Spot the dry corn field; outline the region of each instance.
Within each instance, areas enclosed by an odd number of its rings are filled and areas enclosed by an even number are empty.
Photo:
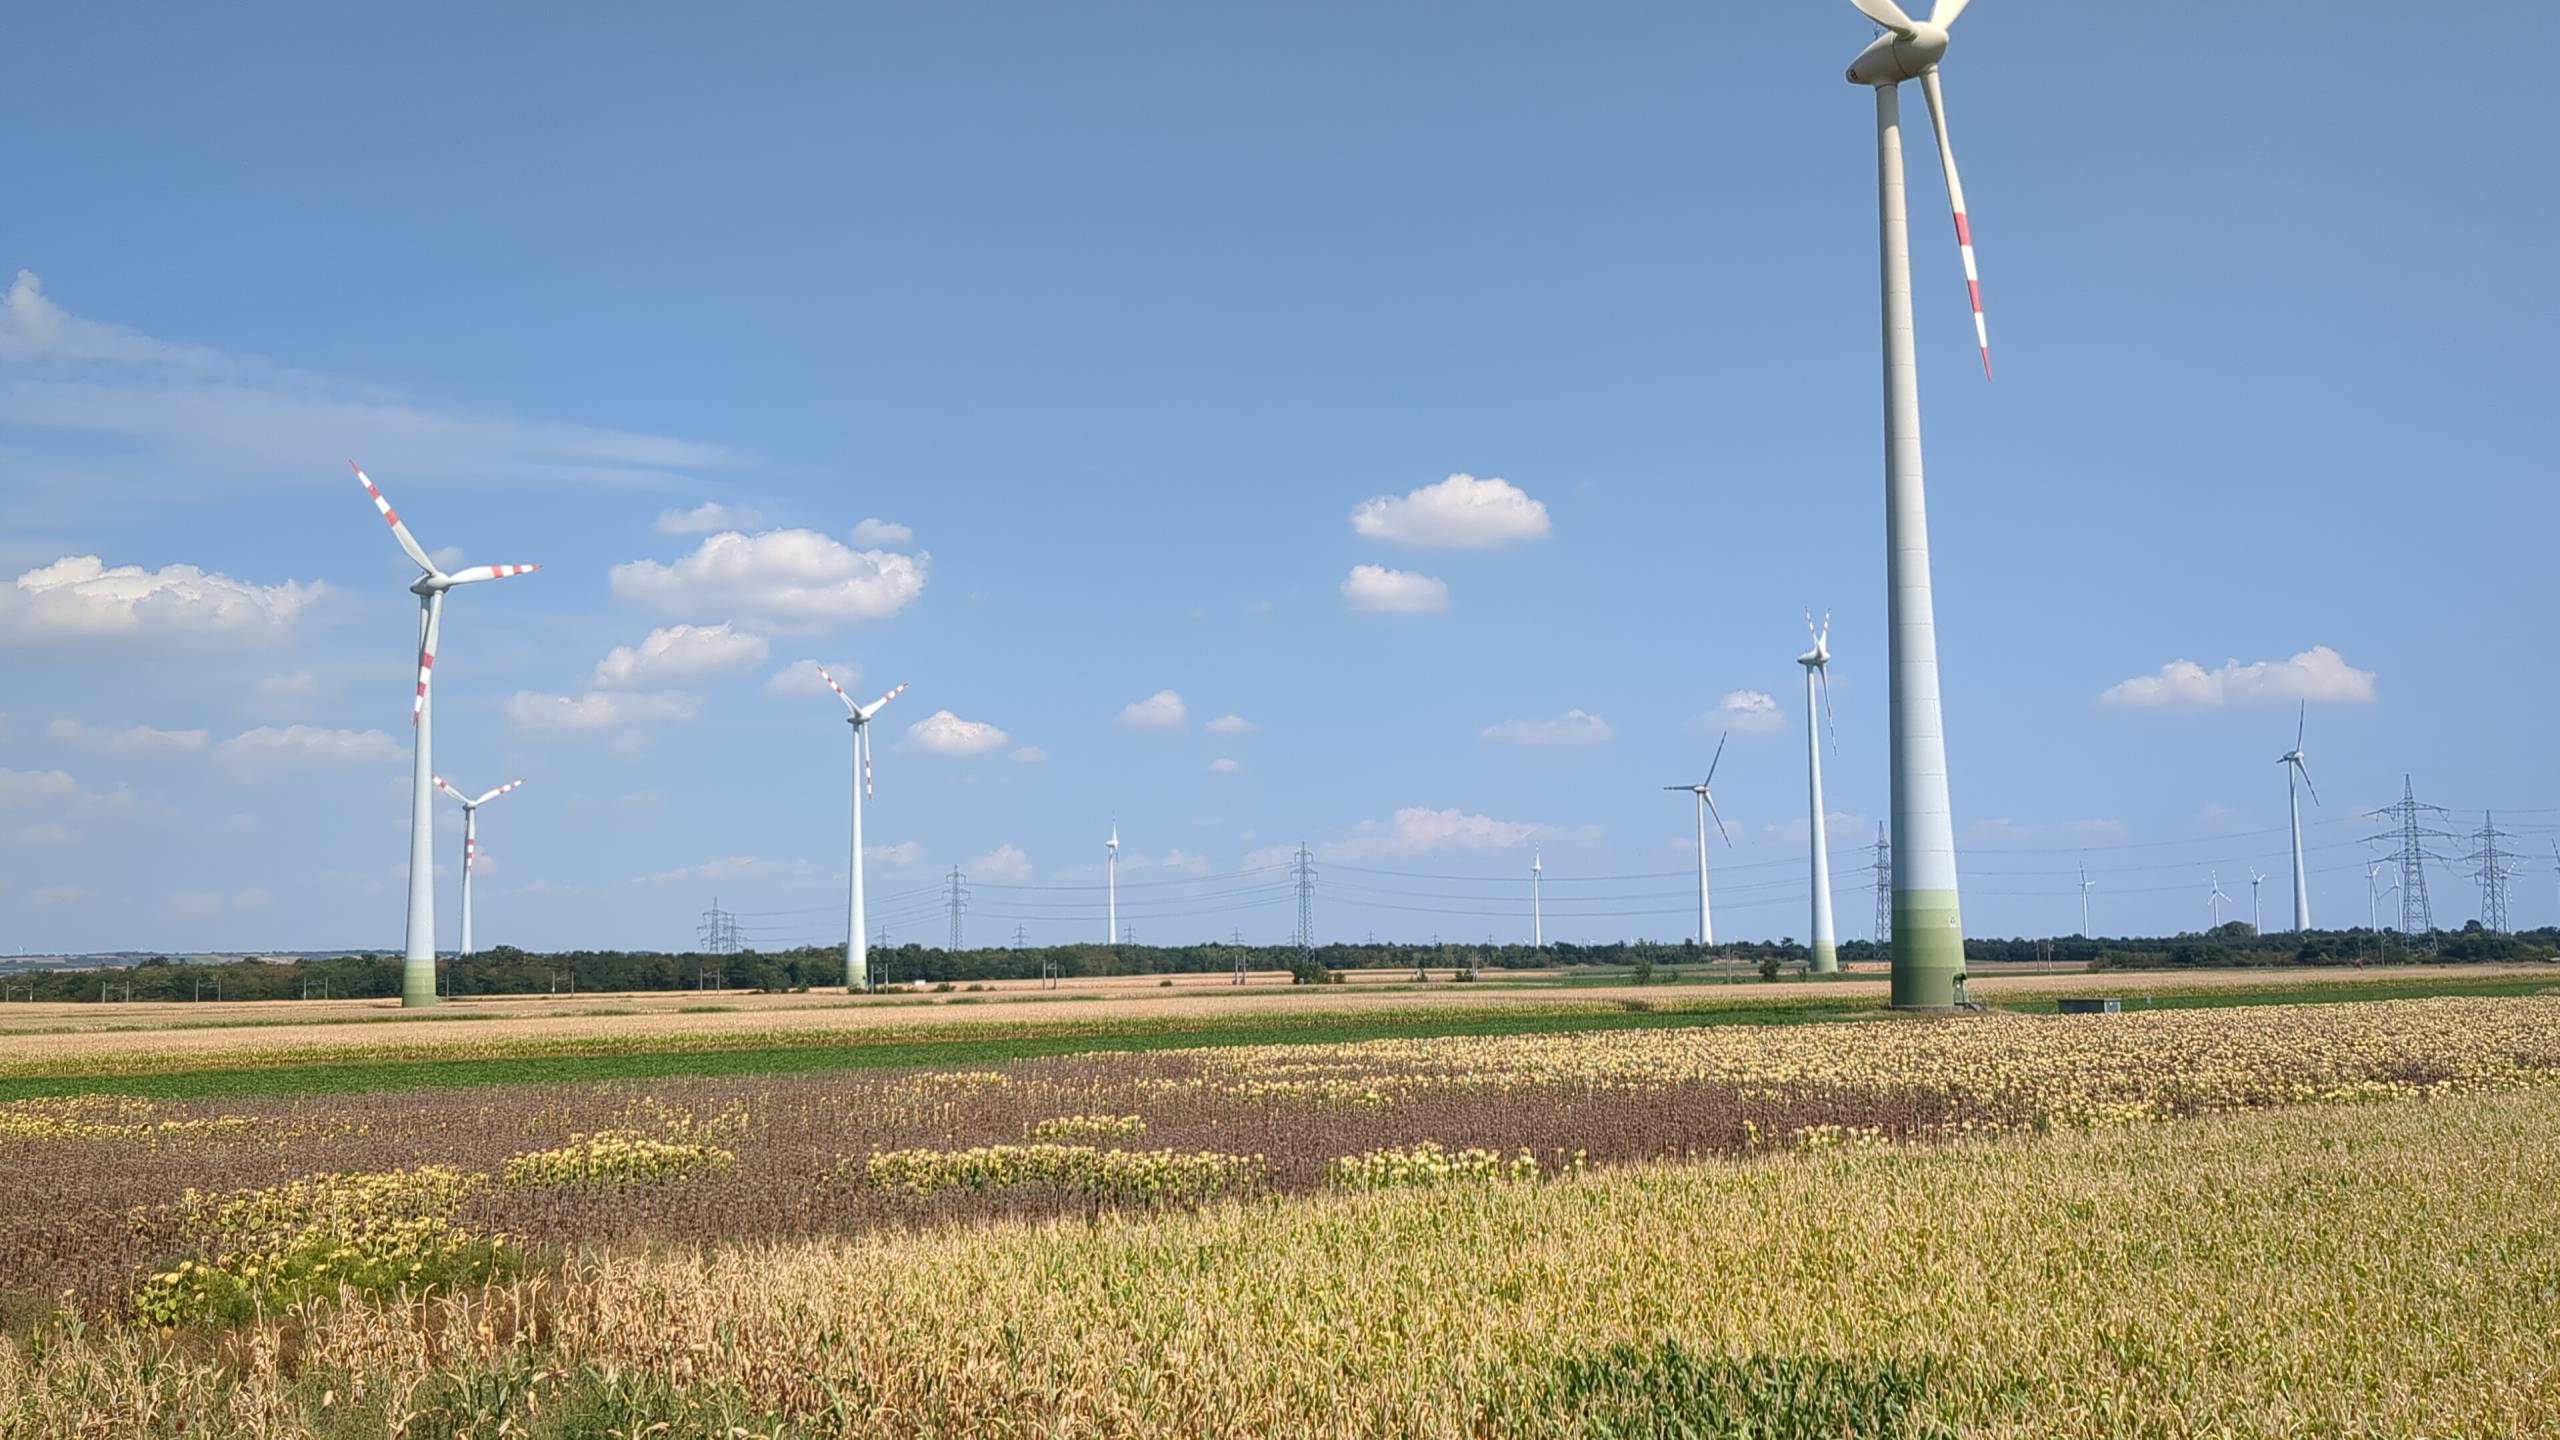
[[[95,1096],[0,1103],[0,1435],[1504,1435],[2560,1435],[2560,1149],[2560,996],[1265,1046],[1025,1061],[980,1069],[638,1081],[222,1102]]]

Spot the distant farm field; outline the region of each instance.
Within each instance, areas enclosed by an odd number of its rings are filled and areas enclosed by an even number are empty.
[[[214,1100],[78,1095],[0,1103],[0,1321],[0,1435],[1053,1435],[2560,1435],[2560,1226],[2560,995],[2157,1008],[2108,1017],[2034,1015],[1445,1036],[1070,1055],[986,1065]]]

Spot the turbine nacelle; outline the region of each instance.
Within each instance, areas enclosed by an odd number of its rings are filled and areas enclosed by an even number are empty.
[[[1890,31],[1874,40],[1856,59],[1845,74],[1850,83],[1868,86],[1891,85],[1918,78],[1936,67],[1948,49],[1949,35],[1943,27],[1915,22],[1907,35]]]

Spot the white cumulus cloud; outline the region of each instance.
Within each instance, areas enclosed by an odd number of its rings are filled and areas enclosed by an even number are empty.
[[[1765,692],[1747,689],[1730,692],[1698,722],[1702,729],[1749,734],[1767,734],[1782,731],[1787,723],[1775,697]]]
[[[914,537],[912,528],[903,524],[874,517],[868,517],[857,523],[852,532],[852,537],[857,544],[869,547],[883,547],[911,543]]]
[[[2330,646],[2317,645],[2286,660],[2243,663],[2232,659],[2210,672],[2195,662],[2183,659],[2171,662],[2155,674],[2128,679],[2108,689],[2099,698],[2101,704],[2137,708],[2248,706],[2299,702],[2365,704],[2377,699],[2376,674],[2353,667]]]
[[[794,662],[770,676],[764,687],[768,693],[787,695],[828,695],[832,693],[826,678],[831,675],[837,683],[851,689],[861,678],[861,668],[850,663],[828,664],[812,659],[803,659]]]
[[[112,754],[177,754],[202,752],[210,745],[210,733],[204,729],[168,730],[141,724],[118,730],[93,727],[68,717],[54,720],[46,729],[49,737],[59,742]]]
[[[63,771],[23,771],[0,767],[0,810],[25,808],[65,801],[78,793],[79,787],[74,777]]]
[[[584,734],[635,729],[656,723],[688,721],[699,711],[699,698],[688,694],[665,692],[620,693],[592,692],[574,697],[522,690],[510,698],[505,709],[508,717],[519,729],[540,734]]]
[[[1004,843],[991,852],[971,858],[962,868],[969,879],[994,884],[1019,883],[1031,877],[1033,867],[1025,852],[1010,843]]]
[[[669,509],[660,513],[654,528],[663,535],[687,535],[753,528],[761,522],[761,515],[755,510],[732,507],[716,502],[707,502],[688,510]]]
[[[678,625],[653,630],[638,646],[617,646],[598,663],[589,682],[594,688],[620,690],[664,689],[762,662],[770,652],[770,644],[761,636],[724,623],[715,625]]]
[[[921,845],[911,840],[891,845],[869,845],[864,847],[864,855],[868,863],[894,868],[902,868],[914,865],[921,860],[923,853]]]
[[[1176,691],[1166,689],[1123,707],[1116,718],[1116,723],[1124,728],[1175,729],[1187,724],[1188,712],[1186,703]]]
[[[266,586],[176,563],[151,571],[134,565],[107,567],[99,556],[79,554],[28,571],[0,589],[0,639],[91,639],[127,636],[216,636],[253,641],[278,639],[288,633],[297,617],[325,592],[325,586],[291,581]]]
[[[1487,548],[1550,535],[1551,526],[1546,506],[1507,481],[1455,474],[1436,484],[1417,489],[1402,497],[1379,497],[1363,502],[1352,511],[1352,526],[1361,536],[1421,547],[1448,548]]]
[[[1579,747],[1605,744],[1614,739],[1614,731],[1605,719],[1579,709],[1572,709],[1553,719],[1505,721],[1486,727],[1481,738],[1495,743],[1539,747]]]
[[[963,719],[945,708],[909,726],[906,733],[909,743],[928,753],[950,756],[975,756],[1005,747],[1011,738],[1005,731],[989,723]]]
[[[1351,609],[1373,613],[1426,615],[1445,613],[1450,602],[1447,584],[1433,577],[1368,564],[1356,565],[1339,589]]]
[[[1210,721],[1205,728],[1209,733],[1219,735],[1245,735],[1254,733],[1259,729],[1254,723],[1236,714],[1224,714]]]
[[[1519,847],[1546,828],[1536,823],[1499,820],[1485,815],[1408,806],[1395,812],[1387,822],[1365,821],[1353,834],[1320,847],[1321,858],[1345,861],[1381,858],[1405,858],[1440,852],[1489,852]]]
[[[679,614],[723,613],[774,628],[806,631],[894,615],[917,599],[925,586],[930,557],[876,549],[857,551],[826,535],[803,529],[785,529],[750,535],[732,531],[711,535],[689,554],[671,564],[642,559],[613,567],[610,578],[614,594],[628,601]]]

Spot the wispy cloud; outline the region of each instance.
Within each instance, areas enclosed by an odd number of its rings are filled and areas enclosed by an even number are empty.
[[[1699,728],[1711,731],[1729,731],[1742,734],[1766,734],[1782,731],[1787,723],[1775,697],[1765,692],[1747,689],[1730,692],[1698,721]]]
[[[245,581],[178,563],[150,571],[133,565],[109,567],[96,555],[74,555],[26,572],[0,588],[0,643],[11,639],[85,641],[111,637],[223,637],[229,640],[266,641],[284,638],[302,612],[326,593],[326,586],[288,581],[271,585]]]
[[[1481,733],[1481,738],[1489,742],[1530,747],[1566,748],[1594,746],[1608,743],[1614,739],[1614,731],[1605,719],[1579,709],[1572,709],[1555,718],[1542,720],[1512,720],[1488,726]]]
[[[1440,852],[1490,852],[1518,847],[1546,828],[1536,823],[1500,820],[1489,816],[1452,810],[1409,807],[1397,810],[1389,820],[1364,822],[1350,835],[1327,843],[1317,849],[1320,858],[1344,861],[1384,858],[1406,858]]]
[[[725,447],[614,429],[516,418],[439,404],[387,387],[320,374],[73,315],[50,297],[36,273],[20,270],[0,304],[0,425],[113,441],[149,455],[182,459],[193,473],[246,479],[313,473],[314,456],[378,456],[387,485],[404,477],[465,476],[484,482],[680,487],[687,472],[735,466],[743,458]]]

